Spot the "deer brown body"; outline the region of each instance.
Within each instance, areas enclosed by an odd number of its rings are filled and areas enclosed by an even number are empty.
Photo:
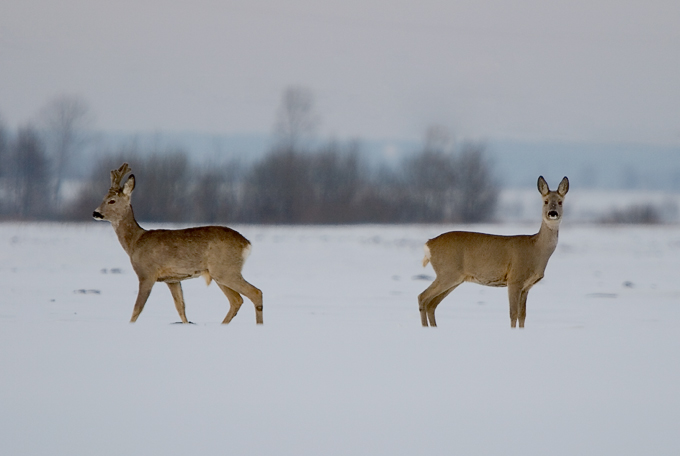
[[[230,309],[222,323],[229,323],[239,310],[243,302],[242,295],[248,297],[255,306],[257,324],[263,324],[261,291],[243,279],[241,272],[251,248],[250,242],[239,233],[229,228],[220,226],[208,226],[176,230],[146,230],[140,227],[134,217],[130,199],[135,183],[134,175],[130,175],[125,184],[121,186],[121,179],[131,171],[127,163],[111,173],[111,186],[101,205],[93,213],[94,219],[110,221],[124,250],[128,253],[133,268],[139,278],[139,289],[131,320],[135,322],[142,311],[155,282],[165,282],[169,287],[182,323],[188,323],[180,281],[203,275],[208,285],[213,279],[230,301]]]
[[[562,204],[569,187],[568,179],[564,177],[556,191],[551,191],[542,175],[538,181],[538,188],[543,200],[543,219],[539,233],[532,235],[503,236],[461,231],[445,233],[427,242],[425,248],[424,267],[430,262],[436,274],[435,280],[418,298],[422,326],[436,326],[435,311],[440,302],[458,286],[464,282],[472,282],[487,286],[508,287],[511,326],[524,327],[526,316],[526,302],[528,293],[532,286],[543,278],[548,261],[557,246],[559,226],[562,218]]]

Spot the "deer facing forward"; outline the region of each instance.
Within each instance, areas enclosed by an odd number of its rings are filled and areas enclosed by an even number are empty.
[[[216,226],[207,226],[176,230],[143,230],[135,220],[131,204],[131,195],[135,185],[134,175],[130,175],[123,186],[121,181],[132,169],[125,163],[117,170],[111,171],[111,186],[102,203],[93,213],[94,219],[110,221],[122,246],[129,256],[133,268],[139,278],[139,290],[130,322],[135,322],[142,311],[153,287],[156,282],[165,282],[170,290],[182,323],[188,323],[181,285],[182,280],[203,276],[209,285],[213,279],[229,300],[230,308],[222,324],[230,323],[243,303],[242,295],[248,297],[255,306],[257,324],[263,324],[262,308],[262,292],[243,279],[241,272],[251,248],[250,242],[239,233],[226,227]]]
[[[533,235],[504,236],[458,231],[445,233],[427,242],[425,248],[424,267],[430,262],[436,274],[436,278],[431,285],[418,296],[422,326],[436,326],[435,311],[440,302],[460,284],[467,281],[494,287],[508,287],[511,327],[516,327],[518,320],[520,328],[524,327],[526,315],[526,302],[528,293],[532,286],[542,279],[549,259],[557,246],[559,226],[562,218],[564,198],[570,187],[567,177],[563,178],[556,191],[551,191],[542,175],[538,180],[538,189],[543,199],[542,222],[539,232]]]

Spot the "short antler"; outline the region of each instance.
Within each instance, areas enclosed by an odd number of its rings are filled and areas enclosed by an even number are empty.
[[[123,163],[119,169],[111,171],[111,189],[120,189],[122,180],[127,174],[131,172],[131,168],[129,167],[128,163]]]

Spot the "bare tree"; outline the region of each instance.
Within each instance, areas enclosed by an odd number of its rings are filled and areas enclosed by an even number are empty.
[[[91,127],[93,120],[87,103],[80,97],[73,95],[62,95],[53,99],[44,106],[39,114],[40,126],[44,131],[47,150],[53,161],[55,182],[53,193],[54,202],[60,203],[60,194],[62,185],[66,172],[71,164],[71,160],[75,157],[88,141],[88,131]]]
[[[318,117],[314,110],[314,98],[311,90],[301,87],[289,87],[284,92],[278,111],[274,131],[274,144],[269,154],[252,168],[247,181],[243,211],[245,221],[269,223],[299,223],[303,221],[308,210],[311,186],[310,181],[309,155],[305,152],[311,151],[311,142],[318,124]]]
[[[304,154],[297,153],[291,150],[284,151],[274,151],[254,166],[247,180],[246,193],[243,211],[246,221],[264,223],[300,223],[307,206],[310,188],[308,163]]]
[[[332,141],[315,150],[304,153],[297,153],[293,151],[272,151],[253,167],[246,180],[246,191],[242,206],[244,221],[260,223],[351,223],[369,221],[364,218],[371,215],[363,203],[371,193],[367,191],[368,181],[364,166],[359,155],[359,144],[355,141],[344,144]]]
[[[498,191],[491,172],[491,167],[485,157],[485,147],[481,144],[466,143],[457,151],[453,140],[447,129],[440,126],[429,127],[426,132],[421,152],[403,160],[401,183],[395,191],[402,203],[399,221],[436,222],[456,222],[471,223],[490,220],[494,214]]]
[[[22,219],[44,219],[49,218],[49,163],[45,153],[44,145],[36,129],[30,125],[19,129],[17,136],[11,151],[10,167],[11,179],[10,190],[13,214]]]
[[[6,174],[8,154],[9,149],[8,138],[7,130],[3,121],[2,116],[0,116],[0,179]]]
[[[346,146],[336,142],[332,141],[311,156],[309,162],[309,179],[310,187],[307,217],[310,222],[317,223],[349,223],[361,221],[360,199],[362,190],[364,186],[363,166],[359,156],[359,142],[353,141]]]
[[[223,204],[221,192],[221,187],[223,180],[220,174],[219,170],[208,168],[202,172],[196,171],[201,174],[198,183],[193,189],[193,193],[192,198],[193,202],[192,207],[192,219],[194,220],[212,224],[220,221]]]
[[[9,193],[10,189],[8,183],[10,174],[8,171],[11,161],[8,134],[1,116],[0,117],[0,217],[5,215],[9,209]]]
[[[278,109],[275,127],[275,149],[279,150],[299,152],[308,147],[310,142],[314,135],[319,123],[319,118],[315,111],[314,104],[314,96],[310,89],[297,86],[291,86],[284,91],[280,105]]]
[[[223,223],[237,221],[240,215],[240,206],[243,169],[241,165],[236,159],[221,165],[208,165],[202,169],[196,169],[191,199],[192,219],[199,222],[210,223]]]
[[[457,162],[454,152],[451,136],[445,128],[438,126],[434,126],[427,129],[424,139],[422,152],[405,160],[403,164],[404,181],[403,186],[404,194],[402,198],[405,203],[404,210],[409,212],[404,216],[411,221],[428,222],[451,221],[453,217],[453,194],[458,183]]]
[[[454,208],[457,220],[464,223],[474,223],[491,220],[495,212],[498,196],[498,188],[493,182],[491,167],[486,159],[484,145],[476,143],[468,143],[463,146],[460,155],[457,160],[456,172],[457,176],[457,184],[454,194]]]

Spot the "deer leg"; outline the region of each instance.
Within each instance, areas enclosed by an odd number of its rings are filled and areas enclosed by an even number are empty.
[[[445,298],[459,285],[456,285],[441,293],[432,299],[429,304],[427,310],[427,316],[430,322],[430,326],[435,327],[437,326],[435,318],[435,312],[437,307],[441,302]]]
[[[421,318],[421,324],[425,327],[429,326],[428,317],[428,311],[431,303],[438,295],[444,291],[444,287],[438,277],[418,296],[419,310]]]
[[[520,328],[524,328],[526,316],[526,303],[528,295],[529,290],[522,290],[522,291],[519,303],[519,312],[518,319]]]
[[[140,278],[139,282],[139,286],[138,295],[134,307],[132,316],[130,322],[133,323],[135,322],[141,313],[150,294],[152,288],[154,284],[154,280],[142,279]]]
[[[240,294],[230,288],[225,286],[218,283],[219,287],[227,297],[229,301],[230,305],[230,309],[222,323],[223,324],[227,324],[235,317],[243,302],[243,299]]]
[[[422,326],[428,326],[428,320],[429,322],[429,326],[436,326],[436,321],[434,315],[436,308],[441,301],[462,282],[458,281],[452,285],[444,284],[444,282],[436,278],[431,285],[418,296],[419,308]]]
[[[419,310],[421,318],[421,322],[422,326],[427,327],[428,325],[428,321],[426,311],[426,305],[428,301],[426,301],[425,292],[422,292],[418,297],[419,306]]]
[[[520,304],[523,292],[522,288],[520,284],[512,284],[512,283],[508,285],[508,292],[510,313],[511,327],[515,329],[519,315]]]
[[[427,312],[429,305],[433,298],[441,292],[440,287],[440,283],[436,278],[428,288],[427,288],[418,296],[419,310],[421,318],[421,322],[422,326],[427,327],[428,325],[428,319]]]
[[[229,277],[226,281],[224,278],[212,276],[213,278],[219,285],[223,285],[248,298],[254,304],[256,313],[256,324],[263,324],[263,306],[262,291],[248,283],[240,274]]]
[[[185,305],[180,281],[171,283],[169,281],[167,284],[171,292],[176,308],[181,319],[182,323],[188,323],[185,313]]]

